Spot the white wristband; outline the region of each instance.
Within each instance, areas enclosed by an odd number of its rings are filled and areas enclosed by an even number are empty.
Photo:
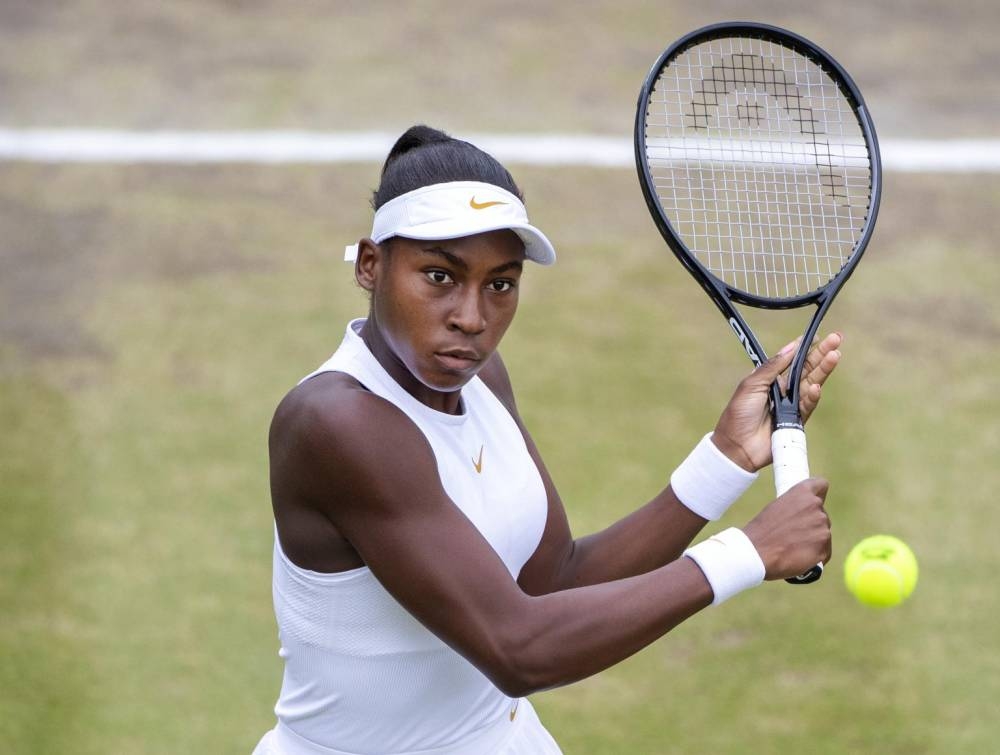
[[[742,530],[735,528],[729,528],[686,550],[683,555],[693,559],[704,574],[713,591],[714,597],[712,605],[717,605],[740,592],[763,583],[766,572],[764,564],[752,543]]]
[[[731,460],[714,445],[709,432],[697,445],[671,476],[671,488],[680,501],[693,512],[705,519],[714,521],[720,519],[728,509],[750,486],[759,474],[747,471]]]

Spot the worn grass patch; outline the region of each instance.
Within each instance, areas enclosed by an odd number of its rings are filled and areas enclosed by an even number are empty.
[[[571,131],[628,134],[641,78],[667,44],[701,25],[730,20],[759,21],[789,27],[830,51],[858,81],[880,129],[895,136],[984,136],[995,130],[994,105],[1000,98],[995,31],[1000,23],[1000,5],[982,0],[955,0],[944,5],[930,0],[847,0],[834,4],[725,0],[697,3],[606,0],[567,2],[423,0],[403,7],[387,0],[348,1],[298,0],[291,6],[278,0],[62,1],[6,0],[0,7],[0,86],[3,92],[2,125],[54,127],[375,129],[396,132],[420,120],[458,131]]]

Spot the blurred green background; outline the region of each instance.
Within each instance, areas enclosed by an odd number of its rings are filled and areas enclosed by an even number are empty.
[[[15,753],[247,753],[272,722],[281,673],[270,595],[271,528],[265,437],[272,410],[286,390],[336,348],[346,320],[367,308],[340,251],[370,228],[369,196],[379,165],[97,165],[0,162],[0,751]],[[887,531],[908,540],[921,560],[921,582],[908,604],[884,613],[861,607],[845,592],[836,560],[827,579],[809,589],[770,584],[697,617],[622,665],[578,684],[533,698],[565,753],[987,753],[997,751],[1000,680],[995,493],[1000,440],[997,374],[1000,369],[1000,263],[995,246],[1000,175],[889,173],[877,233],[860,271],[834,306],[826,327],[846,333],[845,359],[809,431],[813,470],[833,480],[829,501],[839,557],[862,536]],[[990,1],[801,3],[797,2],[421,2],[0,0],[0,127],[375,130],[395,133],[418,121],[462,133],[579,132],[629,138],[638,85],[663,47],[692,28],[719,20],[750,19],[787,26],[830,50],[860,83],[882,138],[998,137],[1000,5]],[[581,534],[604,526],[653,495],[719,411],[747,365],[715,309],[665,250],[643,204],[633,170],[512,166],[533,215],[561,252],[557,267],[527,271],[520,314],[503,347],[522,409]],[[770,497],[766,475],[719,526],[743,524]],[[771,345],[794,324],[769,325]]]

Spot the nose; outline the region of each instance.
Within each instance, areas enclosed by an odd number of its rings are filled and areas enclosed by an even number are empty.
[[[481,292],[474,287],[463,287],[463,289],[456,292],[454,304],[449,315],[449,328],[470,335],[477,335],[485,330],[486,324],[481,297]]]

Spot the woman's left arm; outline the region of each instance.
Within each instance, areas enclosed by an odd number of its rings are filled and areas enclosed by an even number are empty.
[[[646,504],[600,532],[574,539],[561,498],[534,442],[518,414],[509,377],[498,354],[479,375],[506,406],[520,427],[528,449],[541,475],[548,497],[548,517],[540,544],[519,575],[518,583],[528,594],[539,595],[564,589],[605,582],[645,573],[676,560],[708,522],[681,503],[669,485]],[[742,381],[723,413],[713,435],[713,442],[733,461],[752,472],[770,463],[771,420],[768,409],[768,386],[787,369],[795,352],[793,348],[772,358]],[[840,358],[841,335],[834,333],[811,349],[803,375],[800,408],[805,419],[813,412],[820,398],[820,388],[833,371]]]

